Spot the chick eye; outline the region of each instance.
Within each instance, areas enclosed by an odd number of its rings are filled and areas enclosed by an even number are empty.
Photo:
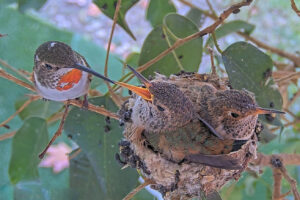
[[[165,109],[158,105],[157,106],[158,110],[160,111],[164,111]]]
[[[238,118],[239,116],[239,114],[232,112],[231,111],[231,116],[234,118]]]
[[[53,67],[51,65],[47,64],[45,64],[45,66],[48,70],[52,70]]]

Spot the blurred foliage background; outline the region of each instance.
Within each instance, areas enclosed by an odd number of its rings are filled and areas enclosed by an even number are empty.
[[[66,143],[67,147],[63,146],[54,148],[54,153],[47,155],[54,160],[39,165],[38,154],[58,127],[58,120],[52,120],[54,115],[62,110],[62,103],[37,101],[33,103],[8,124],[10,129],[0,127],[0,196],[0,200],[21,199],[121,199],[139,184],[137,172],[132,169],[121,170],[114,157],[118,149],[118,143],[122,137],[122,130],[115,119],[111,121],[109,134],[105,132],[106,119],[101,115],[75,108],[70,113],[65,125],[64,134],[57,140],[56,144]],[[65,42],[86,58],[89,64],[98,72],[103,73],[107,46],[114,11],[113,6],[116,1],[106,0],[47,0],[20,0],[16,1],[0,0],[0,34],[9,34],[0,38],[0,58],[15,68],[32,72],[33,56],[36,48],[45,41],[54,40]],[[109,77],[114,80],[119,80],[127,71],[123,67],[123,61],[135,67],[142,65],[157,55],[175,41],[176,37],[183,38],[204,28],[214,21],[202,12],[210,9],[206,1],[189,1],[200,9],[192,8],[179,0],[168,1],[156,0],[123,0],[120,17],[114,34],[108,66]],[[268,1],[256,0],[248,7],[244,7],[238,14],[229,16],[228,23],[215,31],[220,48],[224,50],[234,43],[246,40],[235,32],[239,31],[248,34],[270,45],[297,55],[300,42],[300,18],[292,11],[289,1],[272,0]],[[211,37],[207,36],[187,43],[176,51],[180,62],[171,53],[142,73],[151,76],[155,70],[167,75],[184,69],[190,71],[209,72],[211,66],[206,46],[214,46]],[[299,153],[300,149],[299,126],[299,97],[288,108],[291,112],[282,124],[278,118],[272,122],[273,126],[265,130],[263,142],[259,146],[259,151],[267,154],[280,153]],[[267,168],[257,177],[246,171],[240,180],[227,185],[221,192],[222,199],[271,199],[273,182],[271,170]],[[26,100],[27,90],[0,77],[0,123],[16,111]],[[216,52],[215,59],[220,76],[228,76],[222,71],[226,70],[230,79],[238,81],[234,83],[237,88],[247,88],[247,82],[239,82],[243,77],[235,78],[223,58],[232,54],[228,49],[222,56]],[[264,49],[260,49],[272,58],[275,65],[273,72],[283,70],[277,63],[286,64],[285,70],[292,68],[292,72],[300,71],[290,61]],[[299,82],[296,78],[285,85],[283,98],[284,102],[292,99],[299,89]],[[93,104],[104,105],[107,109],[116,112],[117,108],[108,95],[89,99]],[[215,12],[219,13],[230,5],[240,1],[227,0],[211,2]],[[162,197],[144,190],[135,196],[135,199],[148,200]],[[105,83],[93,78],[92,87],[105,95],[106,91]],[[79,147],[83,150],[68,163],[68,158],[62,155]],[[299,167],[288,167],[289,173],[300,183]],[[262,99],[271,98],[277,102],[275,107],[280,109],[282,103],[278,90],[275,96],[263,96]],[[289,184],[283,180],[282,193],[289,191]],[[17,130],[14,137],[5,138],[1,136]],[[170,44],[161,38],[162,33],[168,36]],[[281,132],[277,127],[281,127],[294,121]],[[272,63],[260,67],[272,68]],[[6,70],[14,75],[18,76],[14,71]],[[131,83],[138,84],[135,79]],[[258,64],[255,69],[259,69]]]

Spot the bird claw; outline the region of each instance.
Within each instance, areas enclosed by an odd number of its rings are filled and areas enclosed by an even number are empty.
[[[87,95],[84,95],[84,99],[82,105],[82,109],[84,109],[88,110],[88,105],[89,105],[87,97]]]

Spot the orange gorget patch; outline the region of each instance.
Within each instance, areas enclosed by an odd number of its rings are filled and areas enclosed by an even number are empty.
[[[64,90],[68,90],[74,86],[74,84],[77,84],[80,80],[82,76],[82,71],[77,69],[72,69],[72,70],[62,76],[61,77],[56,88],[56,89],[60,91]]]

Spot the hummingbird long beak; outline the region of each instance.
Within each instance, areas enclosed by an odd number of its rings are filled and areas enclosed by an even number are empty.
[[[272,113],[279,114],[285,114],[285,112],[273,109],[262,108],[260,107],[256,107],[256,108],[253,113],[253,115],[257,115],[258,113],[258,115],[263,114],[274,114]]]
[[[145,77],[130,66],[128,64],[127,66],[134,74],[146,87],[146,88],[136,86],[121,82],[115,81],[112,80],[87,67],[78,63],[72,66],[69,66],[69,68],[74,68],[79,70],[84,71],[102,79],[113,84],[116,84],[126,88],[130,90],[140,96],[144,99],[148,101],[152,101],[152,95],[148,89],[151,84]]]
[[[152,85],[149,80],[144,77],[141,73],[137,72],[134,68],[127,64],[126,65],[133,73],[144,85],[148,88]]]

